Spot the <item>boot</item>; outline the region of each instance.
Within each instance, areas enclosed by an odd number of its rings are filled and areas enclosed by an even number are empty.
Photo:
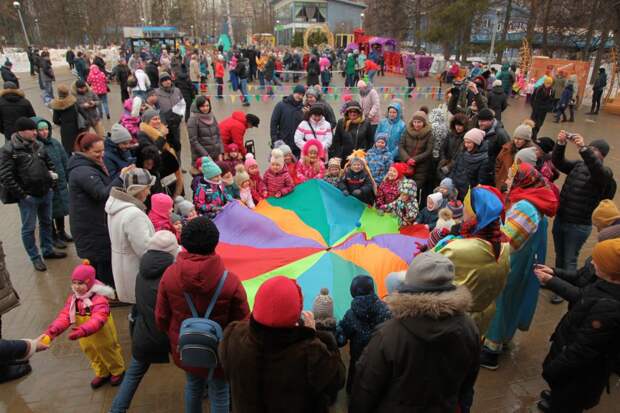
[[[62,218],[58,218],[54,219],[58,237],[58,239],[64,242],[65,243],[72,243],[73,239],[70,235],[66,233],[65,228],[65,224],[64,217]]]

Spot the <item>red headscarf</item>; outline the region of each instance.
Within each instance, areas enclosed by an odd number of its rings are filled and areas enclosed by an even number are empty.
[[[559,205],[559,201],[557,195],[548,187],[542,174],[531,165],[526,163],[521,163],[515,175],[508,197],[510,204],[512,205],[521,200],[526,200],[533,204],[541,213],[549,217],[555,216]]]

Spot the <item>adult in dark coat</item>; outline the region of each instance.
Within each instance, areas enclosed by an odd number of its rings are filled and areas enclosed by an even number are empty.
[[[605,68],[601,67],[595,82],[593,86],[593,91],[591,111],[587,114],[593,115],[597,115],[600,109],[600,105],[602,96],[604,90],[607,85],[607,75],[605,71]]]
[[[488,152],[486,147],[487,143],[483,141],[484,131],[474,128],[467,132],[463,139],[464,150],[458,155],[454,162],[453,168],[448,176],[452,179],[455,186],[458,192],[458,199],[463,200],[469,189],[481,184],[486,185],[493,185],[494,183],[490,175],[490,170]]]
[[[128,410],[133,397],[143,377],[153,363],[168,363],[170,349],[168,337],[162,332],[157,327],[154,315],[160,280],[167,268],[173,264],[179,247],[176,238],[171,232],[163,230],[155,233],[147,246],[147,250],[140,260],[140,268],[136,280],[136,303],[132,312],[133,323],[131,327],[132,344],[131,351],[132,355],[124,379],[110,408],[110,413],[123,413]]]
[[[532,112],[530,118],[535,122],[535,126],[533,129],[533,139],[535,140],[544,123],[547,113],[551,112],[554,108],[555,98],[552,87],[553,79],[547,76],[543,84],[534,90],[532,98]]]
[[[411,121],[407,123],[406,127],[401,137],[399,145],[399,156],[401,161],[407,163],[414,171],[413,178],[416,182],[417,188],[424,189],[426,185],[426,181],[430,178],[433,166],[432,157],[432,149],[433,145],[432,136],[432,129],[428,121],[425,113],[421,111],[417,111],[413,116]],[[426,199],[426,195],[423,190],[422,199]]]
[[[507,96],[505,93],[500,81],[496,80],[493,85],[493,87],[487,97],[487,104],[489,109],[493,110],[496,119],[501,122],[502,112],[508,107],[507,100]]]
[[[306,99],[305,104],[303,109],[305,113],[309,112],[310,108],[315,104],[319,105],[323,108],[323,112],[326,120],[330,123],[332,130],[336,128],[337,122],[333,109],[330,104],[323,100],[322,99],[320,88],[314,87],[309,87],[306,91]]]
[[[193,101],[196,95],[196,90],[193,85],[189,78],[187,71],[183,69],[176,73],[174,82],[174,86],[178,88],[181,92],[182,96],[186,103],[185,118],[186,124],[190,115],[190,108]]]
[[[232,390],[232,410],[239,413],[285,412],[308,413],[327,413],[329,405],[335,401],[338,392],[344,385],[345,370],[333,335],[326,331],[317,331],[312,311],[302,311],[303,298],[301,290],[295,281],[282,276],[278,276],[268,280],[260,286],[256,295],[253,313],[250,320],[231,323],[225,331],[220,347],[221,362]]]
[[[120,176],[113,180],[109,175],[103,161],[104,143],[103,139],[92,133],[81,134],[76,143],[76,153],[70,158],[68,163],[70,196],[70,225],[75,242],[76,250],[79,257],[89,259],[90,263],[95,267],[98,279],[107,285],[114,286],[111,263],[111,245],[105,210],[105,204],[108,198],[112,187],[123,185]]]
[[[131,151],[132,141],[132,137],[128,130],[118,123],[112,126],[109,136],[105,140],[105,145],[104,162],[109,174],[112,179],[116,178],[120,173],[122,169],[132,164],[135,164],[136,160]]]
[[[438,176],[442,179],[449,175],[459,154],[463,151],[463,138],[469,127],[468,128],[469,121],[466,115],[462,113],[458,113],[450,120],[450,130],[447,137],[442,143],[440,151],[440,160],[438,164]]]
[[[350,400],[349,413],[378,413],[469,412],[473,399],[473,389],[479,370],[480,337],[476,325],[467,313],[473,299],[466,286],[454,286],[454,266],[449,259],[434,252],[426,252],[415,257],[398,292],[385,298],[394,318],[384,322],[373,336],[357,365],[357,373]]]
[[[122,104],[129,98],[128,83],[129,76],[131,75],[131,71],[126,62],[125,59],[120,59],[117,65],[112,69],[111,76],[119,82],[121,95],[121,102]]]
[[[12,62],[10,62],[7,57],[7,59],[4,64],[0,69],[0,72],[3,82],[11,82],[15,84],[17,89],[18,87],[19,89],[19,82],[18,78],[12,71]]]
[[[565,132],[561,132],[553,151],[552,156],[553,165],[561,172],[567,175],[560,194],[560,206],[554,222],[553,233],[556,256],[555,267],[571,271],[576,270],[580,250],[592,231],[592,213],[602,199],[613,199],[615,192],[612,187],[615,183],[612,170],[604,165],[604,159],[609,151],[609,145],[603,140],[596,140],[586,146],[583,137],[577,135],[570,141],[577,146],[582,160],[578,161],[572,161],[566,160],[565,155],[567,136]]]
[[[72,49],[68,49],[65,56],[67,63],[68,63],[71,70],[74,69],[76,56],[73,50]]]
[[[305,88],[300,85],[296,85],[292,94],[283,98],[283,100],[277,103],[272,113],[270,124],[270,131],[272,147],[278,141],[282,141],[290,147],[297,159],[300,155],[300,151],[294,141],[294,135],[297,128],[303,119],[303,99],[305,92]]]
[[[52,235],[55,247],[62,249],[66,248],[66,242],[73,242],[72,237],[65,232],[65,218],[69,213],[69,197],[67,173],[68,156],[60,142],[52,137],[52,126],[50,122],[40,117],[33,117],[32,119],[37,125],[38,130],[37,137],[38,141],[43,143],[45,150],[53,164],[58,177],[54,188],[54,193],[52,203],[52,215],[53,221]]]
[[[144,66],[144,71],[148,77],[151,85],[151,88],[155,88],[159,83],[159,72],[158,67],[155,61],[153,60],[154,61],[150,61]]]
[[[368,120],[363,117],[360,104],[356,101],[349,101],[345,106],[344,117],[338,121],[333,137],[332,144],[329,148],[329,158],[336,157],[341,158],[343,167],[346,162],[346,159],[354,150],[359,149],[366,151],[372,147],[374,143],[374,136],[372,135],[371,126]]]
[[[80,50],[77,54],[77,58],[75,60],[75,69],[77,73],[79,78],[83,81],[86,81],[87,77],[88,77],[89,67],[86,61],[86,59],[81,51]]]
[[[60,126],[61,142],[68,156],[72,154],[74,147],[75,140],[80,132],[78,124],[78,108],[76,104],[77,100],[69,91],[68,87],[62,84],[57,87],[58,93],[58,98],[56,98],[50,103],[50,107],[53,111],[53,123]]]
[[[43,335],[35,339],[8,340],[0,339],[0,383],[6,382],[20,378],[30,373],[32,369],[28,361],[35,352],[40,352],[49,348],[42,341]]]
[[[307,85],[310,86],[319,85],[320,83],[319,79],[320,71],[320,66],[318,60],[316,56],[312,56],[309,61],[307,67]]]
[[[490,170],[489,173],[491,176],[493,182],[494,180],[495,166],[497,158],[502,149],[503,145],[510,141],[510,136],[503,127],[503,126],[495,117],[493,112],[489,108],[484,108],[478,112],[478,125],[477,127],[485,132],[484,141],[488,150],[489,166]]]
[[[192,156],[192,166],[197,159],[205,156],[209,156],[216,161],[221,158],[224,153],[224,148],[220,134],[220,129],[218,125],[217,120],[212,112],[211,100],[204,96],[198,96],[191,106],[191,114],[187,126],[188,136],[190,144]]]
[[[4,82],[4,89],[0,91],[0,133],[4,134],[6,140],[7,142],[15,131],[15,123],[18,118],[23,117],[29,118],[35,116],[35,112],[30,102],[26,99],[23,91],[17,88],[17,86],[11,82]]]
[[[544,398],[537,405],[542,412],[560,413],[578,413],[596,406],[604,389],[609,386],[610,373],[617,358],[620,339],[620,238],[598,242],[593,251],[593,261],[598,280],[583,289],[573,286],[546,273],[536,272],[541,284],[545,285],[553,281],[556,286],[563,284],[573,305],[559,323],[551,337],[551,348],[543,363],[542,375],[550,387],[550,391],[545,391],[540,395]]]

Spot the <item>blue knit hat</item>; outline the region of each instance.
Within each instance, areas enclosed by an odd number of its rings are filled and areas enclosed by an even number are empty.
[[[218,165],[208,156],[204,156],[202,159],[202,165],[201,167],[203,175],[206,179],[210,179],[216,176],[221,175],[222,172]]]

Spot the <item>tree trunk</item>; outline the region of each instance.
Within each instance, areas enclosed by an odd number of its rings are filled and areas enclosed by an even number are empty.
[[[419,50],[421,45],[420,36],[421,38],[421,0],[416,0],[415,9],[415,50]]]
[[[549,18],[552,2],[554,0],[546,0],[544,12],[543,17],[543,27],[542,50],[542,54],[547,57],[549,53],[548,40]]]
[[[501,40],[497,46],[496,62],[502,63],[503,53],[504,49],[506,48],[506,44],[509,27],[511,19],[512,5],[513,0],[507,0],[506,7],[506,12],[504,21],[502,29]]]
[[[539,0],[530,0],[530,13],[528,17],[526,36],[529,44],[530,44],[533,50],[534,47],[534,37],[537,20],[538,14]]]
[[[598,0],[593,3],[593,6],[590,11],[591,11],[585,43],[584,47],[581,52],[580,60],[587,61],[589,60],[591,44],[592,39],[593,35],[596,18],[598,14],[598,10],[600,2]]]
[[[601,33],[600,41],[593,66],[592,76],[589,84],[594,84],[598,76],[598,68],[600,67],[603,55],[605,51],[605,45],[609,38],[609,30],[611,23],[611,17],[607,16],[603,23],[602,35]]]

